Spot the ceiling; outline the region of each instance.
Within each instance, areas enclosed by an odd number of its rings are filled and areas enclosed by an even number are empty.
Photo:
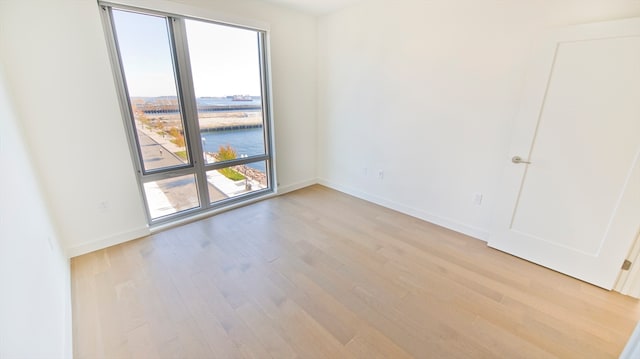
[[[340,9],[357,2],[364,1],[362,0],[261,0],[268,2],[285,6],[316,15],[324,15]]]

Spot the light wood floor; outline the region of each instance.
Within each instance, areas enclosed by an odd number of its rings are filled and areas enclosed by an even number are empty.
[[[637,300],[598,288],[489,248],[485,243],[320,186],[315,186],[141,239],[72,259],[74,353],[76,358],[506,358],[599,358],[618,357],[640,314]]]

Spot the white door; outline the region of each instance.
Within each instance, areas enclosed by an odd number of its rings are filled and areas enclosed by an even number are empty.
[[[552,35],[531,73],[523,95],[523,100],[504,174],[501,190],[503,194],[496,211],[496,217],[489,241],[490,246],[607,289],[612,288],[625,258],[640,228],[640,19],[626,20],[570,27]],[[522,161],[513,160],[514,155],[521,157]]]

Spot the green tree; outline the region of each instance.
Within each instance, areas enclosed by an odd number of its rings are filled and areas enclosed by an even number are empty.
[[[235,150],[229,145],[223,146],[221,145],[217,154],[215,157],[217,161],[225,161],[232,160],[237,158],[237,154]]]
[[[232,160],[237,158],[237,152],[229,145],[224,146],[220,146],[218,152],[215,156],[216,160],[220,162]],[[229,167],[221,169],[217,171],[222,174],[226,177],[234,181],[242,180],[245,179],[245,176],[233,169]]]
[[[175,144],[180,147],[184,147],[185,145],[185,141],[184,137],[182,133],[178,128],[174,127],[172,127],[168,132],[170,136],[174,137],[175,138],[171,141]]]

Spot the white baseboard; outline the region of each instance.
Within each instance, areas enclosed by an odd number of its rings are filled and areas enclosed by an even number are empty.
[[[486,242],[488,238],[488,230],[467,225],[458,221],[439,216],[374,195],[329,181],[325,179],[314,179],[316,178],[278,187],[277,194],[280,195],[316,184],[320,184],[333,189],[408,215],[472,237]],[[70,258],[146,236],[151,234],[150,230],[147,226],[121,233],[75,246],[68,249],[67,253]]]
[[[316,184],[318,184],[318,178],[314,178],[312,179],[296,182],[297,183],[282,186],[278,186],[277,191],[278,195],[284,194],[290,192],[303,188]]]
[[[115,245],[146,236],[151,233],[147,226],[135,229],[99,239],[81,244],[70,248],[67,250],[67,254],[70,258],[78,256]]]
[[[66,253],[69,258],[78,256],[115,245],[146,236],[150,235],[152,232],[147,226],[124,232],[78,245],[67,249]],[[311,179],[283,186],[279,186],[277,190],[278,195],[286,193],[312,185],[317,184],[317,178]],[[204,213],[200,216],[204,218],[212,215],[212,213]],[[185,223],[193,221],[195,218],[190,218],[184,221]],[[178,223],[171,223],[167,228],[177,225]],[[156,231],[164,228],[163,226],[159,226]],[[258,200],[265,199],[263,197]],[[229,207],[224,210],[230,209]]]
[[[408,206],[359,190],[354,189],[325,179],[319,179],[318,183],[325,186],[353,196],[382,206],[402,213],[443,227],[483,241],[487,242],[489,234],[488,230],[465,224],[449,218],[439,216]]]

